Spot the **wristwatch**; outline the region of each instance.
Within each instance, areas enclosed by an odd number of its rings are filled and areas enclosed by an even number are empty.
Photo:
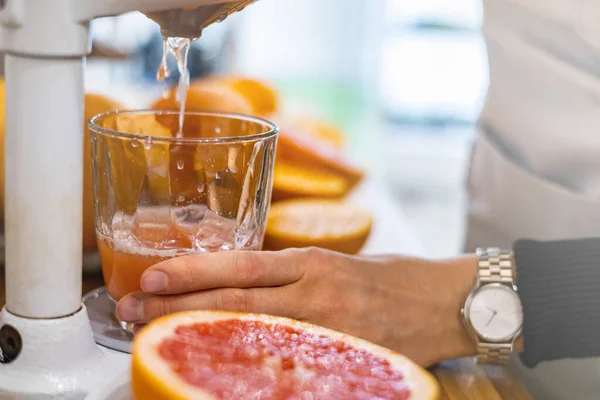
[[[461,312],[467,329],[477,345],[478,353],[475,360],[481,364],[506,364],[513,352],[514,344],[521,334],[523,321],[523,314],[521,301],[517,290],[513,256],[511,252],[498,249],[477,249],[478,272],[476,284],[469,295]]]

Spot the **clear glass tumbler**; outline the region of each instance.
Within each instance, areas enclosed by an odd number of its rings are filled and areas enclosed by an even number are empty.
[[[276,126],[261,119],[243,116],[206,112],[185,112],[182,133],[178,135],[181,115],[176,111],[135,111],[103,114],[95,117],[90,122],[92,149],[96,228],[104,278],[110,297],[116,302],[129,293],[139,290],[140,277],[147,268],[163,260],[183,255],[232,250],[259,250],[262,246],[272,187],[274,161],[278,131]]]

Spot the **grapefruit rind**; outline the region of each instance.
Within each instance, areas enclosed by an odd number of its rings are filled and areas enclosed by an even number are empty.
[[[181,326],[235,319],[240,320],[259,321],[264,323],[288,326],[301,330],[306,330],[319,335],[323,335],[335,340],[344,342],[358,349],[363,349],[390,362],[393,368],[401,372],[410,390],[409,400],[437,400],[439,396],[439,387],[433,376],[405,357],[392,351],[366,341],[335,331],[310,324],[285,318],[265,315],[216,311],[193,311],[174,314],[161,318],[144,328],[136,337],[133,345],[132,358],[132,389],[135,398],[139,400],[147,399],[160,400],[215,400],[212,396],[198,388],[189,384],[172,371],[168,363],[159,356],[157,348],[165,338],[173,336],[177,327]]]

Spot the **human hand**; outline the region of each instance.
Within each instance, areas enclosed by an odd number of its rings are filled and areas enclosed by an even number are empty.
[[[225,252],[188,256],[169,260],[149,268],[141,278],[142,292],[134,293],[122,299],[117,306],[117,316],[123,321],[135,323],[137,327],[163,315],[181,311],[204,309],[261,313],[288,317],[308,322],[357,336],[404,354],[425,367],[440,361],[475,354],[475,347],[462,325],[459,311],[475,282],[476,260],[471,257],[442,262],[399,257],[353,257],[318,249],[293,249],[279,252]]]

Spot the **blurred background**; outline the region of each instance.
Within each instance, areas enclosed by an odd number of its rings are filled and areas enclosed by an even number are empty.
[[[367,170],[371,177],[382,181],[432,257],[452,256],[461,250],[463,235],[466,172],[477,116],[482,106],[488,82],[487,62],[484,44],[479,32],[482,15],[480,0],[264,0],[206,30],[202,39],[195,43],[189,58],[192,79],[216,73],[241,75],[263,80],[276,89],[285,108],[327,120],[338,126],[347,137],[349,159]],[[87,91],[109,95],[132,107],[142,107],[161,94],[165,84],[156,83],[156,73],[162,54],[162,39],[156,25],[141,14],[133,13],[118,17],[96,20],[93,24],[94,56],[88,60],[86,80]]]

